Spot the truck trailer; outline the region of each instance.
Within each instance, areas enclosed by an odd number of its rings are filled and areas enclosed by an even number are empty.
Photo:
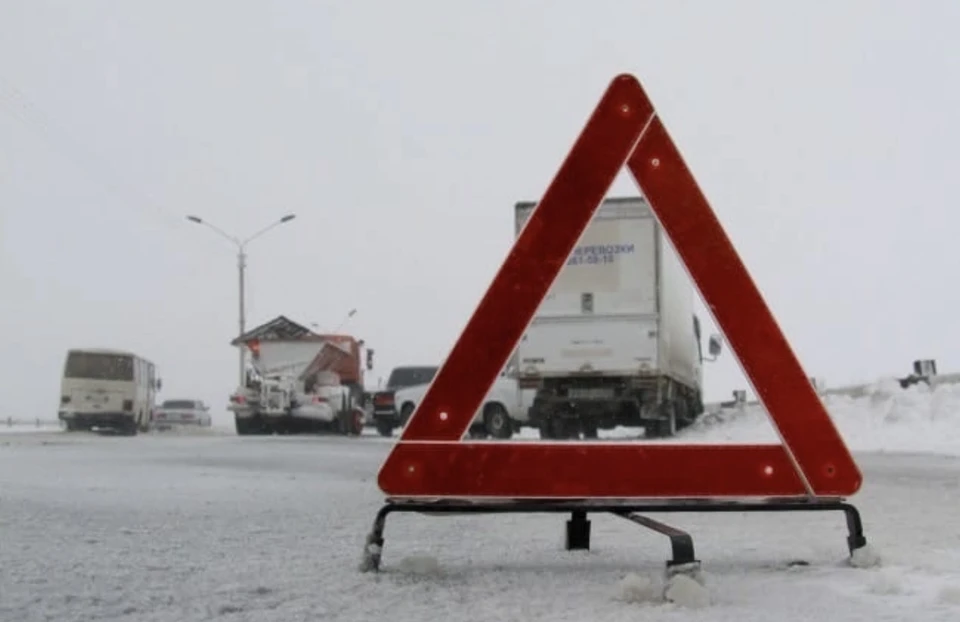
[[[527,417],[544,439],[596,438],[600,429],[643,427],[645,437],[667,437],[691,423],[703,412],[702,387],[702,363],[719,355],[722,343],[718,335],[710,336],[707,357],[702,351],[700,322],[694,310],[695,285],[643,196],[605,199],[584,232],[517,345],[518,378],[521,388],[537,390]],[[530,201],[515,204],[515,236],[519,234],[536,204]]]

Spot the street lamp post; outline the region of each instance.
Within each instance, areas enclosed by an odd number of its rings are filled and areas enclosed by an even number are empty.
[[[352,308],[343,319],[339,325],[334,329],[333,333],[338,333],[343,326],[350,319],[357,313],[357,308]]]
[[[275,227],[293,220],[297,215],[290,213],[275,221],[243,240],[227,233],[221,229],[197,216],[191,215],[186,216],[187,220],[194,223],[206,226],[235,245],[237,249],[237,260],[239,283],[238,291],[239,299],[238,309],[239,313],[239,334],[243,335],[245,331],[245,289],[246,247],[248,243],[264,234]],[[242,344],[239,348],[239,386],[245,386],[245,353]]]
[[[357,312],[357,308],[352,308],[345,316],[337,327],[331,331],[331,334],[337,334],[347,321],[353,317]],[[321,331],[319,323],[315,322],[311,322],[310,326]]]

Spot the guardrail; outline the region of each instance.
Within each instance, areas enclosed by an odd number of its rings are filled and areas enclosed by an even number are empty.
[[[60,424],[58,419],[43,419],[39,418],[29,419],[16,419],[12,417],[8,417],[4,419],[0,419],[0,427],[31,426],[39,428],[44,427],[58,427]]]
[[[935,360],[918,360],[913,362],[913,372],[905,377],[895,378],[904,389],[916,384],[925,384],[931,387],[956,384],[960,383],[960,373],[938,374]],[[876,386],[876,382],[864,383],[826,388],[822,379],[810,378],[818,394],[824,397],[829,396],[844,396],[854,398],[859,398],[868,395],[872,388]],[[741,389],[732,391],[733,400],[704,404],[705,412],[714,412],[726,408],[757,406],[761,403],[756,399],[746,400],[746,391]]]

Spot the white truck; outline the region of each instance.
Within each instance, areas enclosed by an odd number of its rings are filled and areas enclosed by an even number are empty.
[[[609,198],[601,204],[518,344],[518,381],[521,387],[537,391],[528,415],[530,424],[539,428],[541,439],[596,438],[599,430],[620,426],[644,428],[646,437],[667,437],[694,421],[702,412],[702,363],[719,355],[722,341],[716,334],[709,338],[709,358],[703,357],[699,319],[694,312],[695,287],[685,268],[643,197]],[[536,204],[532,201],[515,204],[515,224],[517,236]]]
[[[359,370],[359,343],[349,337],[335,336],[316,336],[310,339],[261,341],[254,346],[252,363],[255,373],[251,373],[246,386],[240,387],[230,396],[228,409],[234,412],[237,433],[241,435],[302,432],[306,431],[333,432],[345,435],[361,435],[364,423],[362,384],[345,381],[344,375],[354,378]]]

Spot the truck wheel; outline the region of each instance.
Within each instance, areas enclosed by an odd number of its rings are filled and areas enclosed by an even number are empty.
[[[555,416],[545,419],[541,427],[541,438],[548,438],[552,440],[560,440],[579,439],[579,428],[578,424],[563,417]],[[543,435],[546,430],[547,436]]]
[[[582,426],[583,439],[598,439],[598,425],[594,422],[583,422],[581,428]]]
[[[292,421],[285,416],[280,417],[279,416],[273,426],[273,431],[278,435],[290,435],[294,433],[294,425]]]
[[[693,424],[696,418],[692,406],[692,402],[691,398],[684,396],[679,399],[675,402],[676,422],[676,427],[678,431],[686,428]]]
[[[389,421],[382,418],[376,418],[375,424],[377,431],[381,436],[386,437],[391,437],[394,428],[393,423]]]
[[[512,437],[513,433],[513,423],[509,415],[503,406],[499,404],[489,404],[486,408],[484,414],[484,425],[487,431],[493,438],[500,439],[508,439]]]
[[[118,431],[125,436],[137,436],[139,429],[139,422],[135,419],[130,419],[129,421],[125,422],[120,426]]]
[[[241,417],[235,416],[235,426],[237,435],[248,435],[252,434],[252,431],[249,420]]]
[[[400,413],[400,423],[401,427],[405,427],[413,413],[416,407],[410,402],[403,404]]]
[[[473,423],[468,429],[468,438],[473,439],[485,439],[489,436],[488,431],[484,423],[478,423],[480,424]]]
[[[691,424],[697,421],[697,419],[704,413],[704,406],[702,402],[702,398],[699,391],[692,395],[687,401],[688,415]]]
[[[363,423],[363,411],[356,409],[343,411],[337,415],[336,429],[337,433],[347,436],[358,436],[362,433]]]
[[[539,437],[544,440],[552,440],[553,438],[552,432],[553,432],[551,421],[548,417],[544,419],[541,419],[538,425]]]
[[[238,435],[263,435],[269,433],[262,422],[255,418],[243,418],[235,415],[235,427]]]
[[[677,412],[673,402],[665,402],[660,405],[660,413],[663,418],[650,422],[649,426],[645,428],[645,436],[652,438],[666,438],[674,436],[677,430]]]
[[[351,414],[351,424],[349,432],[351,436],[361,436],[364,428],[364,411],[361,409],[354,409]]]
[[[689,425],[687,404],[685,396],[679,396],[673,403],[673,407],[675,415],[676,424],[676,430],[678,431],[682,430]]]
[[[251,418],[249,423],[252,434],[269,436],[275,433],[276,421],[269,421],[261,415],[258,415]]]

